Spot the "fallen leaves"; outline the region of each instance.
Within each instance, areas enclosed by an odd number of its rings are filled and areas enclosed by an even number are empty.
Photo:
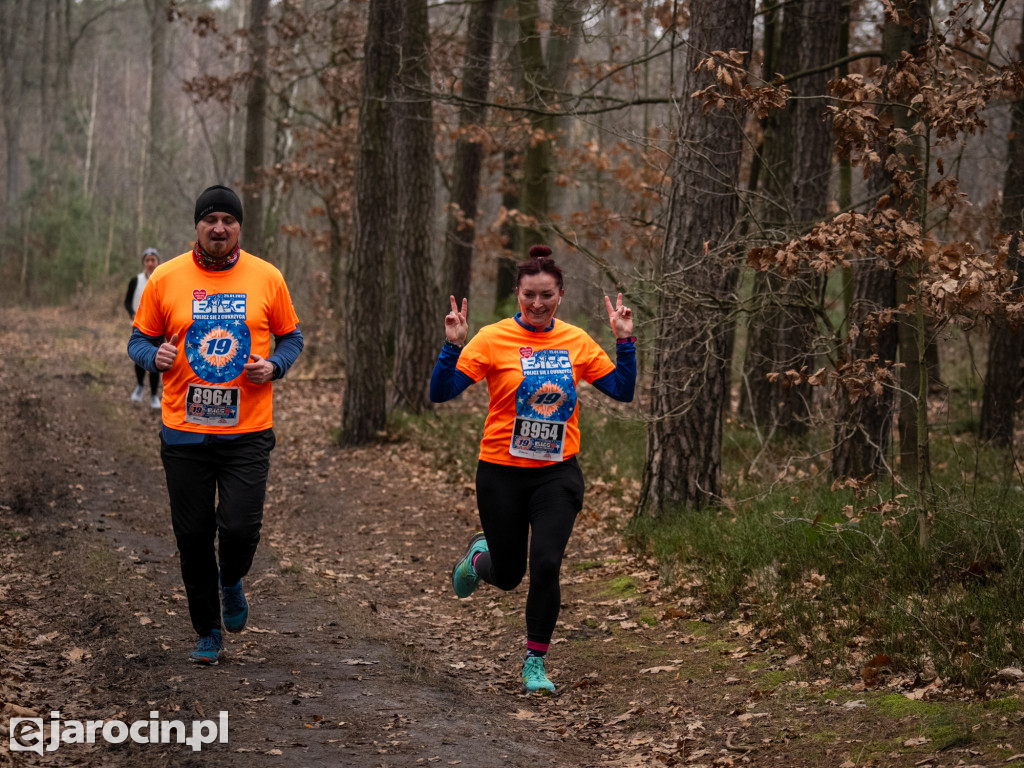
[[[876,687],[884,681],[884,677],[890,672],[889,668],[891,663],[890,657],[884,654],[876,654],[865,664],[860,669],[859,673],[865,687],[871,688]]]
[[[658,666],[656,667],[652,667],[640,670],[639,674],[656,674],[664,672],[677,672],[680,668],[677,666]]]
[[[918,701],[926,699],[935,694],[940,692],[943,685],[943,680],[936,678],[924,686],[913,690],[904,692],[904,696],[909,699]]]
[[[925,744],[931,743],[931,739],[923,736],[916,737],[910,738],[904,741],[903,745],[907,747],[914,747],[921,746]]]
[[[35,710],[8,702],[0,702],[0,720],[5,720],[12,717],[34,717],[38,716]]]

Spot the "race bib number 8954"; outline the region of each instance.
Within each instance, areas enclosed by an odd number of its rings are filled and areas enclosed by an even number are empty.
[[[566,423],[561,421],[549,421],[516,417],[509,451],[511,455],[545,461],[559,461],[563,460]]]

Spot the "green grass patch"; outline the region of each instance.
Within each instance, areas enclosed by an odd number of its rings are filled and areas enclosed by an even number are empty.
[[[737,651],[737,649],[734,643],[723,640],[713,640],[704,644],[710,654],[729,655]]]
[[[908,717],[928,718],[942,715],[945,710],[942,704],[913,700],[898,694],[886,694],[875,698],[868,700],[869,705],[877,709],[880,714],[891,719],[902,719]]]
[[[792,670],[769,670],[759,676],[759,680],[760,684],[768,688],[776,688],[786,682],[797,679],[798,675]]]
[[[609,581],[603,591],[605,595],[616,598],[624,598],[635,597],[639,594],[637,580],[633,577],[625,575],[614,578]]]
[[[982,707],[986,710],[1004,715],[1008,715],[1017,713],[1021,711],[1022,707],[1020,698],[1015,697],[1006,697],[1002,698],[989,700],[982,703]]]
[[[692,621],[686,621],[683,625],[687,633],[695,637],[704,637],[708,635],[710,630],[709,625],[703,622],[690,620]]]
[[[976,737],[970,729],[961,724],[942,724],[926,730],[926,736],[931,739],[933,748],[938,752],[954,748],[968,746],[976,741]]]

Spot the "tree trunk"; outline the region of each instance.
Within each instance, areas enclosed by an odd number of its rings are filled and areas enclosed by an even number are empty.
[[[515,266],[521,252],[519,243],[520,235],[519,227],[512,218],[506,217],[499,229],[502,248],[497,257],[493,312],[500,316],[506,315],[515,303],[514,294]],[[519,210],[521,206],[522,176],[522,145],[505,145],[502,151],[502,176],[499,186],[502,208],[507,211]],[[496,36],[505,43],[507,50],[507,66],[514,71],[521,71],[520,47],[512,42],[520,38],[520,24],[512,12],[518,0],[502,0],[496,12]]]
[[[466,100],[459,110],[459,135],[456,142],[452,171],[452,189],[445,236],[445,254],[442,275],[443,292],[455,295],[459,301],[470,296],[471,274],[483,149],[478,132],[482,130],[487,112],[484,103],[489,95],[490,64],[493,42],[494,18],[497,0],[479,0],[471,5],[467,25],[467,41],[462,83],[462,97]]]
[[[569,65],[580,37],[582,19],[581,0],[556,0],[553,7],[546,56],[541,48],[539,0],[518,0],[521,36],[518,48],[523,71],[526,100],[537,111],[531,117],[531,131],[524,154],[521,199],[521,211],[536,220],[536,225],[521,228],[518,245],[523,256],[531,246],[545,241],[544,226],[552,206],[553,151],[559,122],[556,110],[568,75]]]
[[[0,220],[5,230],[18,219],[15,215],[21,194],[21,136],[24,119],[23,98],[28,82],[29,52],[32,48],[32,22],[31,3],[26,0],[7,0],[0,4],[0,74],[3,80],[0,84],[3,107],[0,111],[4,125],[6,160],[6,198],[0,214]]]
[[[885,388],[881,393],[866,392],[854,402],[850,402],[850,392],[840,387],[836,405],[837,411],[832,462],[833,478],[860,478],[880,472],[886,465],[886,453],[890,442],[893,417],[893,398],[891,390]],[[851,324],[859,326],[870,312],[895,306],[896,302],[895,272],[887,265],[873,263],[857,267],[854,271],[855,292],[850,312]],[[890,324],[876,337],[860,333],[846,351],[845,360],[866,360],[874,353],[882,363],[895,361],[897,348],[896,329]]]
[[[841,390],[838,397],[832,463],[833,477],[863,477],[886,469],[886,453],[890,444],[894,404],[891,390],[884,389],[879,393],[867,393],[851,404],[848,391]],[[896,307],[898,294],[897,275],[889,265],[871,262],[855,268],[853,274],[855,284],[853,306],[850,312],[851,323],[859,326],[869,312]],[[898,328],[890,323],[875,335],[861,333],[847,348],[844,357],[848,361],[865,360],[875,353],[883,364],[895,362],[899,346]],[[904,51],[912,51],[923,40],[920,36],[927,28],[924,24],[915,29],[887,21],[883,35],[884,60],[890,64],[898,62]],[[873,196],[889,195],[893,189],[893,177],[884,169],[884,159],[892,150],[886,146],[878,149],[883,161],[870,180]],[[907,408],[907,422],[901,421],[901,432],[908,429],[908,446],[913,441],[915,460],[918,454],[917,435],[917,404],[915,399]],[[920,370],[915,364],[912,376],[904,368],[900,377],[914,393],[919,392]],[[911,9],[916,20],[926,8],[915,0],[900,3],[901,10]],[[903,350],[906,358],[919,359],[916,348]],[[906,119],[894,113],[893,120]],[[901,450],[905,447],[901,436]]]
[[[495,287],[494,312],[499,315],[508,314],[509,302],[514,302],[514,290],[516,257],[519,252],[519,229],[511,219],[506,219],[499,228],[504,248],[498,256]],[[503,154],[503,172],[501,185],[502,197],[501,205],[507,211],[517,209],[519,205],[521,158],[515,150],[507,149]]]
[[[744,138],[742,117],[725,108],[704,113],[703,102],[685,97],[680,105],[681,122],[673,169],[672,201],[660,280],[661,291],[646,464],[639,512],[657,516],[672,506],[697,507],[713,503],[721,494],[721,451],[723,410],[728,398],[729,353],[731,349],[730,301],[736,272],[727,243],[738,213],[738,181]],[[689,94],[709,84],[708,72],[693,73],[696,66],[710,51],[733,49],[751,51],[754,0],[693,0],[686,71],[692,74],[683,91]]]
[[[1014,416],[1022,384],[1022,361],[1024,357],[1024,331],[1010,328],[1005,321],[995,321],[990,330],[987,363],[980,420],[980,434],[982,439],[1001,446],[1012,445]],[[1013,103],[1006,172],[1004,178],[1001,230],[1013,234],[1009,245],[1007,267],[1015,270],[1018,276],[1016,286],[1019,292],[1024,284],[1024,256],[1021,252],[1024,223],[1024,96]],[[1022,25],[1018,59],[1024,54],[1024,25]]]
[[[928,367],[925,357],[927,342],[921,309],[900,312],[897,328],[900,368],[899,421],[900,474],[910,487],[917,488],[920,480],[927,476],[929,467],[927,436]],[[909,18],[908,25],[887,21],[883,30],[883,53],[886,64],[895,65],[908,52],[916,56],[920,48],[926,43],[928,30],[928,4],[922,0],[902,0]],[[914,188],[906,191],[907,196],[902,200],[894,196],[894,201],[910,220],[919,220],[923,231],[926,225],[924,150],[920,136],[913,145],[900,150],[915,171]],[[899,272],[897,278],[897,303],[902,304],[911,299],[916,290],[918,266],[909,262]],[[894,128],[915,136],[917,116],[905,108],[892,107]]]
[[[816,368],[813,346],[817,334],[815,313],[812,308],[820,303],[820,281],[806,268],[794,278],[783,280],[773,275],[758,275],[755,283],[765,312],[751,319],[746,368],[746,386],[749,390],[750,412],[757,423],[785,435],[801,436],[809,430],[811,391],[810,384],[791,384],[782,378],[772,383],[766,373]],[[827,91],[828,70],[801,77],[792,82],[793,95],[785,108],[769,117],[765,140],[765,231],[781,240],[801,235],[826,215],[832,153],[831,122],[825,119],[826,111],[821,95]],[[783,74],[815,70],[835,60],[838,43],[841,0],[811,0],[784,3],[777,69]]]
[[[246,125],[244,150],[243,195],[247,249],[263,256],[265,240],[263,180],[261,173],[265,156],[265,133],[268,86],[267,77],[268,15],[269,0],[250,0],[249,40],[251,60],[250,69],[250,81],[246,104]]]
[[[140,180],[141,187],[139,193],[143,203],[140,209],[139,229],[141,233],[144,220],[156,218],[166,205],[167,188],[163,180],[167,179],[171,169],[167,159],[171,129],[165,85],[168,68],[168,49],[169,17],[171,0],[147,0],[146,5],[150,23],[150,75],[148,93],[148,134],[145,153],[146,160],[142,170],[145,175]]]
[[[434,148],[433,115],[430,91],[430,36],[427,0],[406,0],[401,43],[402,66],[398,82],[396,137],[393,143],[398,155],[397,182],[397,219],[398,243],[395,252],[395,351],[390,408],[417,413],[430,409],[428,383],[439,345],[440,324],[428,322],[444,305],[437,300],[432,243],[434,239]]]
[[[86,151],[83,170],[83,195],[87,197],[91,194],[90,186],[92,175],[92,160],[97,112],[97,103],[99,79],[99,59],[94,59],[89,114],[86,135]],[[104,264],[109,265],[109,250]],[[104,276],[108,275],[108,266],[104,267]]]
[[[779,417],[779,398],[782,393],[782,384],[769,382],[767,375],[791,367],[792,363],[783,360],[779,347],[779,335],[783,318],[782,305],[786,298],[785,281],[775,273],[759,273],[754,276],[752,301],[755,308],[749,319],[741,396],[741,413],[751,418],[761,437],[774,433]],[[760,218],[761,229],[771,241],[783,242],[796,234],[791,223],[793,212],[793,173],[795,101],[791,99],[784,108],[773,111],[763,122],[764,129],[758,172],[762,187]],[[772,80],[776,75],[796,72],[799,68],[798,52],[801,42],[798,12],[791,1],[772,6],[765,20],[765,80]]]
[[[391,210],[390,193],[392,186],[388,179],[390,144],[389,95],[399,60],[397,36],[401,27],[401,0],[370,0],[368,25],[364,45],[364,76],[358,126],[358,152],[355,183],[356,205],[354,248],[346,268],[345,297],[342,308],[344,327],[346,378],[339,443],[343,445],[359,445],[375,440],[386,423],[386,380],[385,339],[381,309],[383,305],[390,226],[380,224],[381,212]]]
[[[38,75],[38,84],[40,113],[39,136],[39,161],[43,177],[47,176],[50,169],[49,156],[55,127],[59,122],[54,112],[53,97],[51,91],[51,65],[52,47],[51,28],[59,23],[56,17],[59,13],[59,0],[44,0],[40,17],[42,28],[42,39],[40,53],[40,65]]]

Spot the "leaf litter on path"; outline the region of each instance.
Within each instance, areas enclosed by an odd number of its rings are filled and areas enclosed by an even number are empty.
[[[238,721],[229,752],[256,761],[291,755],[300,765],[462,762],[467,765],[836,765],[907,765],[900,757],[861,758],[865,742],[892,743],[894,736],[916,763],[925,744],[902,745],[915,737],[915,720],[888,721],[865,703],[862,679],[808,675],[803,655],[781,645],[746,615],[725,622],[660,582],[657,563],[624,548],[621,532],[632,505],[601,482],[592,483],[563,567],[563,608],[548,664],[558,694],[543,698],[523,694],[518,675],[525,649],[523,610],[527,583],[508,595],[485,587],[463,602],[450,594],[450,567],[478,527],[471,487],[437,468],[430,453],[400,441],[341,451],[331,441],[332,414],[340,414],[339,384],[304,379],[299,365],[275,392],[278,446],[273,455],[261,551],[248,582],[254,623],[229,641],[225,660],[202,677],[183,660],[192,641],[167,516],[154,417],[127,404],[123,328],[112,321],[43,311],[28,317],[3,315],[8,363],[43,353],[35,372],[48,406],[45,416],[9,366],[0,370],[1,405],[24,419],[2,426],[7,446],[3,480],[17,478],[0,497],[0,566],[0,654],[19,660],[0,673],[0,702],[40,714],[51,707],[106,716],[156,706],[182,719],[227,706]],[[60,355],[81,367],[102,359],[106,374],[70,383],[47,341],[74,324],[88,323],[94,332],[63,341]],[[161,758],[135,747],[125,752],[126,765],[173,765],[174,754]],[[935,766],[977,759],[953,746]],[[980,745],[993,765],[1016,753]],[[992,719],[1001,742],[1019,721]],[[902,681],[869,676],[873,685],[903,685]],[[45,615],[31,607],[41,601],[51,607]],[[1008,671],[1003,686],[1019,685]],[[68,749],[59,760],[81,759]]]

